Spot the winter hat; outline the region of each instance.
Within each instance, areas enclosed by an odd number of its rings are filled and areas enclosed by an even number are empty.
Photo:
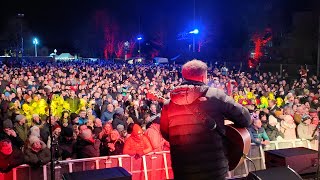
[[[124,113],[124,109],[122,108],[117,108],[114,110],[115,114],[119,114],[123,115]]]
[[[25,118],[25,116],[21,115],[17,115],[15,118],[16,121],[18,122]]]
[[[7,97],[9,97],[11,94],[7,91],[3,94]]]
[[[113,99],[111,95],[109,94],[106,96],[108,100],[110,98]]]
[[[118,132],[122,132],[124,130],[124,126],[122,124],[118,124],[117,127]]]
[[[75,113],[71,113],[70,116],[71,121],[72,121],[78,117],[78,114]]]
[[[12,121],[10,119],[6,119],[8,120],[3,121],[3,129],[9,128],[12,129],[13,127]]]
[[[73,135],[73,129],[71,128],[66,127],[68,128],[63,128],[63,136],[66,137],[72,137]]]
[[[37,114],[33,114],[32,116],[33,118],[38,117],[40,116]]]
[[[279,110],[275,111],[275,113],[274,113],[276,117],[279,117],[284,114],[283,113],[282,111],[277,111]]]
[[[35,136],[40,137],[40,130],[38,126],[32,126],[30,129],[30,135],[31,135]]]
[[[81,138],[86,139],[90,139],[92,136],[92,131],[89,129],[85,129],[85,131],[84,129],[80,135]]]
[[[138,134],[143,133],[143,131],[141,127],[137,124],[134,124],[133,128],[132,135],[137,136]]]
[[[58,124],[54,125],[52,128],[52,132],[56,130],[58,128],[62,129],[61,128]]]
[[[32,135],[30,135],[28,140],[29,140],[30,145],[31,145],[37,142],[41,142],[40,141],[39,137]]]

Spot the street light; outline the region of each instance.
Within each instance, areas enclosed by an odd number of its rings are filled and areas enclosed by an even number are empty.
[[[37,57],[37,46],[39,43],[38,39],[36,38],[34,38],[33,41],[33,43],[35,47],[35,57]]]
[[[193,52],[195,52],[195,34],[196,36],[199,32],[199,30],[197,28],[193,30],[188,33],[193,34]]]
[[[23,31],[23,25],[22,21],[24,21],[22,19],[24,18],[24,14],[22,13],[18,13],[17,15],[19,19],[20,17],[20,31],[21,45],[21,50],[22,58],[24,55],[24,46]]]
[[[140,43],[142,39],[142,37],[140,34],[137,38],[138,42],[139,50],[138,49],[139,57],[141,57],[141,48]]]

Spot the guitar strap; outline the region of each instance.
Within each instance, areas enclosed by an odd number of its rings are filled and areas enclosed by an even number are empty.
[[[216,131],[223,139],[223,141],[229,140],[219,127],[218,127],[216,122],[214,118],[213,117],[208,115],[206,112],[202,111],[200,111],[200,104],[203,103],[202,98],[208,98],[208,96],[209,86],[205,85],[204,87],[205,89],[201,96],[198,99],[196,104],[196,108],[198,108],[196,112],[197,112],[197,115],[194,114],[195,110],[191,111],[193,110],[189,109],[185,104],[185,108],[189,110],[188,111],[192,112],[192,114],[195,118],[199,118],[200,117],[206,127],[211,131]]]
[[[224,134],[217,124],[216,121],[213,117],[208,115],[207,113],[203,111],[203,113],[202,118],[203,116],[205,120],[204,121],[205,126],[208,127],[209,130],[212,131],[216,130],[216,131],[223,139],[224,140],[229,140],[225,134],[225,132]],[[208,96],[209,86],[206,86],[206,90],[205,91],[201,97],[208,98]],[[199,98],[198,101],[200,107],[200,103],[202,103],[202,102]],[[200,114],[200,111],[199,112]]]
[[[204,116],[201,117],[205,117],[204,125],[205,124],[211,132],[212,131],[216,130],[217,133],[221,136],[224,146],[227,147],[226,145],[229,143],[233,144],[232,143],[232,142],[219,127],[216,122],[214,118],[215,117],[210,116],[203,111]],[[239,153],[242,154],[242,157],[247,158],[248,158],[246,154],[244,154],[242,150],[235,148],[234,151]],[[209,88],[208,86],[205,92],[204,92],[202,97],[208,98],[208,94]],[[201,100],[198,100],[198,102],[201,103]],[[198,107],[201,105],[199,103],[199,106]],[[200,111],[199,112],[200,114]]]

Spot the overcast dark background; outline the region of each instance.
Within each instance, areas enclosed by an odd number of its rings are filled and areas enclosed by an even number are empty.
[[[70,0],[43,1],[35,0],[12,0],[3,2],[0,13],[0,50],[6,49],[7,37],[8,31],[15,31],[7,25],[15,18],[18,13],[22,13],[26,16],[22,19],[25,36],[25,48],[32,47],[31,41],[33,36],[38,37],[42,46],[47,47],[50,52],[55,48],[61,51],[76,53],[80,53],[81,46],[85,43],[88,44],[89,40],[83,40],[88,36],[99,33],[98,21],[105,17],[107,19],[111,17],[113,22],[119,27],[118,31],[122,32],[121,39],[128,39],[139,34],[139,23],[140,25],[140,31],[144,36],[145,41],[151,40],[156,32],[162,31],[165,35],[165,48],[170,49],[177,48],[178,44],[176,38],[179,33],[193,29],[193,16],[194,0],[160,0],[156,1],[146,0]],[[268,27],[272,28],[274,34],[286,35],[291,33],[295,30],[293,17],[298,12],[310,12],[315,20],[319,13],[319,2],[316,0],[246,0],[242,1],[238,0],[196,0],[196,17],[197,27],[199,27],[201,36],[206,36],[210,37],[209,48],[219,49],[230,48],[246,48],[252,34],[256,32],[262,32]],[[317,32],[317,21],[312,21],[314,26],[307,27],[313,32]]]

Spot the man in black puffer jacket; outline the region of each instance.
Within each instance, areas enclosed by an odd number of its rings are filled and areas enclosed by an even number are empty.
[[[160,124],[161,132],[164,138],[170,142],[171,150],[172,166],[175,180],[184,180],[193,179],[202,180],[206,179],[210,180],[214,179],[216,180],[225,179],[228,169],[228,161],[224,153],[223,138],[216,130],[211,130],[206,121],[215,121],[216,125],[216,129],[220,129],[221,134],[225,132],[224,125],[224,118],[228,119],[234,122],[238,127],[248,127],[251,123],[249,111],[236,102],[230,97],[220,90],[215,88],[210,88],[206,85],[207,81],[207,64],[197,60],[193,60],[186,63],[182,68],[182,74],[185,80],[182,85],[175,88],[170,94],[171,99],[170,102],[166,102],[162,110]]]

